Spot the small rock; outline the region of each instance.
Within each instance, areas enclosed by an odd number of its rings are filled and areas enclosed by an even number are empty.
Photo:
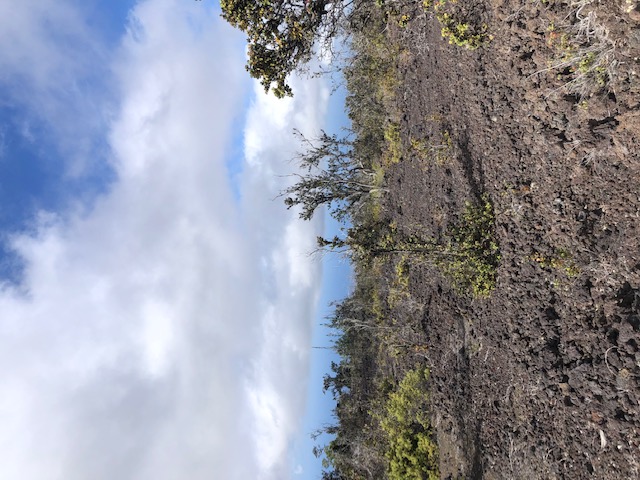
[[[603,414],[597,411],[592,411],[591,414],[591,419],[594,423],[598,424],[602,424],[604,420],[604,418]]]
[[[630,389],[630,385],[631,375],[628,369],[622,368],[618,373],[616,379],[616,383],[618,388],[623,391],[627,391]]]
[[[607,440],[603,430],[600,429],[599,432],[600,439],[600,443],[601,449],[603,449],[605,448],[607,444]]]

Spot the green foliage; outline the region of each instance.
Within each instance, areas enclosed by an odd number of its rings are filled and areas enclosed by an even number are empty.
[[[487,26],[483,25],[480,30],[475,32],[468,23],[460,23],[453,18],[450,14],[444,13],[437,17],[442,25],[441,33],[443,38],[448,39],[449,43],[472,50],[477,48],[483,44],[487,36],[486,32]]]
[[[409,288],[409,256],[405,253],[396,264],[394,270],[394,275],[387,299],[390,308],[396,307],[401,301],[410,297]]]
[[[437,165],[443,166],[449,159],[453,145],[452,140],[448,131],[446,130],[441,132],[441,139],[438,144],[433,144],[423,139],[410,138],[411,149],[423,160],[427,160],[434,159]]]
[[[500,260],[499,247],[495,235],[493,206],[485,193],[477,204],[467,202],[464,210],[460,219],[450,230],[451,239],[446,249],[448,255],[440,256],[439,265],[448,276],[453,280],[454,286],[461,290],[470,290],[475,297],[483,297],[489,295],[495,286],[496,278],[496,270]]]
[[[560,248],[561,249],[556,249],[553,255],[547,256],[540,254],[535,254],[530,257],[530,259],[536,262],[543,268],[555,270],[563,272],[569,277],[575,277],[580,274],[580,270],[577,266],[568,250]]]
[[[410,16],[406,14],[403,14],[399,16],[398,22],[398,26],[401,28],[406,28],[409,22],[410,18]]]
[[[437,444],[432,440],[433,434],[430,424],[428,411],[429,407],[427,388],[429,370],[416,369],[408,372],[400,383],[396,392],[390,394],[380,420],[380,424],[388,439],[387,458],[389,462],[388,471],[389,480],[435,480],[439,479]]]
[[[400,128],[398,124],[390,121],[384,131],[384,137],[386,144],[386,148],[385,163],[388,165],[396,164],[400,162],[402,155],[402,145],[400,133]]]
[[[355,146],[356,156],[366,165],[372,166],[382,155],[386,147],[385,129],[390,121],[389,117],[394,105],[399,80],[397,72],[397,60],[400,48],[386,37],[387,22],[384,12],[370,2],[360,2],[352,21],[356,28],[351,37],[350,47],[354,55],[347,61],[343,71],[347,86],[348,94],[346,100],[347,111],[357,138]],[[369,5],[369,10],[364,6]]]
[[[470,22],[470,18],[465,9],[464,3],[458,4],[458,0],[436,0],[432,3],[430,0],[425,0],[422,7],[426,10],[433,6],[436,16],[442,27],[441,33],[443,38],[447,39],[451,45],[452,44],[472,50],[476,49],[485,43],[490,38],[487,33],[488,26],[485,23],[478,25]]]
[[[220,0],[222,17],[235,27],[246,33],[249,45],[247,69],[253,77],[259,79],[267,92],[275,83],[274,94],[279,97],[291,95],[292,91],[287,82],[287,76],[302,64],[308,62],[311,57],[314,43],[318,35],[319,30],[327,18],[327,0],[309,0],[302,2],[287,0]]]
[[[358,224],[349,229],[346,238],[335,237],[330,240],[319,237],[318,242],[320,247],[335,250],[348,250],[354,260],[368,264],[378,258],[398,254],[411,255],[435,263],[451,280],[455,288],[461,291],[469,291],[474,297],[484,297],[489,295],[495,286],[498,265],[501,259],[498,245],[495,235],[493,207],[487,195],[483,195],[477,203],[467,203],[461,216],[455,224],[448,229],[449,239],[446,244],[437,243],[434,239],[398,231],[397,225],[380,220]]]
[[[375,0],[375,5],[384,12],[384,14],[387,19],[391,19],[396,18],[398,26],[402,28],[406,27],[407,24],[410,18],[411,17],[407,14],[402,13],[403,7],[406,7],[407,2],[402,0]]]
[[[331,365],[332,373],[324,377],[324,389],[330,391],[336,400],[335,414],[339,424],[323,428],[324,432],[334,436],[327,446],[316,450],[318,454],[324,455],[324,468],[341,476],[335,478],[359,479],[372,478],[383,478],[386,467],[386,462],[383,449],[384,439],[377,423],[370,413],[380,393],[376,387],[379,373],[376,358],[379,347],[378,328],[382,328],[379,324],[380,318],[373,312],[382,305],[376,305],[378,270],[375,264],[371,270],[356,269],[356,285],[351,295],[336,305],[328,325],[340,332],[335,341],[335,350],[340,356],[340,361]]]

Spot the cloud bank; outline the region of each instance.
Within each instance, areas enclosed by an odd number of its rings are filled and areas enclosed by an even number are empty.
[[[25,263],[24,279],[20,286],[4,284],[0,291],[0,430],[0,478],[28,480],[144,479],[283,479],[289,477],[288,449],[303,414],[311,326],[318,296],[320,268],[308,255],[321,224],[300,221],[274,197],[291,180],[286,176],[294,167],[288,160],[296,147],[291,135],[294,127],[312,134],[322,123],[329,91],[321,81],[294,82],[297,97],[281,101],[268,96],[245,79],[243,40],[202,4],[175,0],[151,0],[140,3],[129,13],[129,25],[113,67],[119,106],[109,122],[105,153],[117,178],[91,209],[40,213],[32,231],[13,235],[11,246]],[[6,70],[34,81],[10,88],[18,100],[26,102],[32,91],[56,112],[57,88],[37,86],[51,81],[48,72],[59,70],[74,79],[73,68],[64,68],[66,39],[45,45],[17,45],[17,51],[0,57]],[[76,123],[81,134],[83,124],[109,116],[77,103],[88,117],[65,118],[66,129],[50,128],[61,143],[75,141],[65,130]],[[253,100],[245,116],[244,159],[230,159],[234,125],[243,113],[249,93]],[[69,24],[83,26],[82,15],[70,2],[55,2]],[[42,10],[26,11],[21,24],[36,31]],[[230,185],[229,162],[243,162],[241,172]],[[49,55],[49,64],[38,63],[41,55]],[[41,118],[52,119],[55,114],[44,110]]]
[[[104,158],[96,146],[97,133],[105,128],[113,113],[105,102],[98,112],[95,100],[96,92],[106,95],[110,54],[105,40],[89,17],[93,2],[80,2],[45,0],[27,0],[18,3],[0,2],[0,84],[3,94],[0,108],[16,108],[20,111],[12,121],[17,123],[26,141],[39,143],[42,149],[53,149],[65,156],[65,175],[76,177],[86,175],[88,169],[95,169]],[[46,135],[36,135],[40,131],[46,131]],[[49,160],[53,161],[52,154],[48,151]]]

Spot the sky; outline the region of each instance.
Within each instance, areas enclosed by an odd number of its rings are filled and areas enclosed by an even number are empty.
[[[293,78],[294,97],[280,100],[266,93],[245,71],[245,37],[220,20],[217,2],[185,0],[25,0],[18,2],[0,1],[0,425],[0,479],[41,480],[318,479],[319,463],[311,459],[309,433],[329,419],[330,402],[321,396],[321,377],[330,359],[325,350],[311,349],[326,341],[318,324],[327,311],[327,303],[348,291],[349,267],[338,259],[309,255],[326,226],[322,215],[304,223],[276,197],[291,182],[295,164],[290,160],[299,147],[294,128],[309,136],[340,122],[328,78]]]

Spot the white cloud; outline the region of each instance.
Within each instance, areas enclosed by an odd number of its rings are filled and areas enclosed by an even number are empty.
[[[279,100],[263,94],[261,86],[255,84],[256,101],[249,113],[245,135],[247,166],[242,187],[244,215],[259,233],[251,237],[254,251],[264,251],[259,261],[268,273],[267,302],[262,314],[262,352],[253,362],[253,375],[245,386],[249,396],[257,436],[254,443],[259,454],[257,460],[263,475],[256,478],[288,478],[286,453],[304,410],[310,339],[309,319],[313,317],[318,296],[319,265],[308,255],[315,248],[315,238],[321,228],[320,221],[304,222],[284,211],[281,199],[275,197],[292,179],[286,176],[296,166],[289,161],[299,146],[292,136],[294,127],[307,135],[318,133],[328,98],[328,89],[321,83],[294,81],[296,95],[293,99]],[[283,219],[274,224],[276,218]]]
[[[242,203],[236,201],[225,170],[233,119],[239,115],[246,92],[242,37],[228,28],[200,3],[175,0],[150,0],[137,5],[115,67],[121,99],[108,139],[117,180],[92,210],[41,215],[32,233],[14,237],[13,246],[26,263],[22,288],[4,286],[0,292],[0,478],[28,480],[172,479],[283,479],[289,476],[288,448],[303,413],[311,324],[318,295],[320,268],[308,255],[321,224],[301,221],[274,198],[290,179],[286,175],[293,167],[287,160],[296,147],[290,132],[296,127],[312,133],[321,124],[328,93],[321,81],[295,83],[296,98],[281,101],[265,96],[255,84],[255,101],[249,110],[245,132],[247,161],[239,181]],[[7,69],[33,79],[25,88],[38,90],[44,101],[54,103],[38,85],[65,63],[55,45],[34,43],[0,60]],[[36,7],[33,20],[24,9],[19,24],[32,30],[44,13]],[[81,22],[68,4],[63,4],[64,22]],[[41,55],[52,55],[50,63],[38,64]],[[27,58],[33,71],[19,58]]]
[[[105,158],[97,158],[97,135],[104,130],[113,113],[107,108],[109,94],[105,91],[110,72],[108,68],[110,57],[109,51],[96,35],[96,28],[89,23],[88,3],[65,0],[27,0],[20,2],[0,2],[0,86],[3,90],[2,106],[18,110],[24,118],[14,119],[27,141],[37,142],[44,148],[53,148],[66,155],[65,175],[79,177]],[[98,107],[102,107],[100,116],[95,113]],[[43,131],[53,132],[51,137]],[[97,92],[101,94],[98,102]],[[42,127],[37,136],[38,127]]]

